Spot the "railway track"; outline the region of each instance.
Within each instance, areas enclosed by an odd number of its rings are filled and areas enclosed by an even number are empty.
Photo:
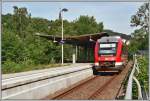
[[[96,79],[98,78],[98,76],[94,76],[96,77],[93,77],[89,79],[82,83],[81,83],[78,85],[74,87],[63,93],[52,98],[53,99],[63,98],[64,97],[68,94],[74,91],[75,90],[77,90],[81,87],[89,83],[90,82],[91,82]]]
[[[63,91],[63,90],[59,92],[61,94],[56,94],[58,93],[57,91],[54,95],[50,95],[43,99],[55,99],[59,100],[57,99],[65,100],[69,99],[74,100],[79,100],[96,99],[116,99],[116,96],[118,96],[120,88],[122,85],[122,83],[128,72],[130,68],[132,63],[130,62],[129,62],[122,72],[118,75],[117,74],[111,75],[99,76],[95,76],[88,79],[83,82],[84,81],[80,81],[83,83],[80,83],[73,87],[67,88],[68,89]]]
[[[54,97],[52,97],[53,100],[58,99],[68,99],[73,97],[73,99],[77,99],[76,98],[78,99],[79,96],[78,95],[79,93],[77,92],[81,92],[79,91],[81,90],[85,92],[82,92],[82,95],[86,95],[88,94],[83,94],[83,93],[87,92],[84,90],[89,90],[87,88],[94,86],[93,87],[95,86],[92,84],[100,85],[97,83],[101,81],[104,82],[100,84],[103,85],[101,87],[105,85],[107,81],[108,82],[109,81],[114,77],[116,76],[106,76],[108,77],[104,76],[95,76],[93,77],[92,77],[89,79],[81,83],[76,86],[75,86],[68,90]],[[85,96],[80,96],[81,98],[79,99],[85,98]],[[78,93],[77,95],[75,94],[73,93]],[[88,97],[90,95],[86,96]],[[86,91],[88,92],[90,91]],[[92,93],[94,93],[93,91]],[[96,83],[93,83],[94,82]],[[77,96],[74,96],[75,95]]]
[[[106,90],[106,87],[118,76],[116,75],[113,76],[108,80],[101,86],[100,87],[100,88],[93,93],[88,99],[95,99],[105,88]]]

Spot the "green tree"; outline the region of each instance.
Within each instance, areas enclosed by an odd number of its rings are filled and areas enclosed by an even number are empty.
[[[135,15],[134,14],[131,18],[131,26],[137,27],[138,26],[139,26],[144,29],[146,29],[144,30],[148,33],[149,19],[149,3],[144,3],[138,10]]]
[[[28,12],[27,8],[14,6],[13,8],[14,10],[13,14],[10,14],[2,15],[2,66],[2,70],[4,73],[13,72],[18,72],[26,70],[31,70],[29,66],[35,66],[43,64],[58,63],[62,62],[61,61],[61,45],[58,43],[54,43],[51,41],[46,40],[48,39],[41,38],[35,35],[36,32],[48,34],[53,35],[61,36],[61,21],[58,19],[49,21],[51,20],[35,17],[31,17],[31,13],[28,13]],[[85,34],[90,34],[100,32],[103,30],[103,22],[97,23],[95,18],[94,17],[84,16],[80,16],[79,18],[74,21],[70,21],[64,20],[64,36],[69,36]],[[75,48],[74,48],[70,45],[64,45],[64,61],[68,61],[72,60],[72,53],[74,52]]]
[[[131,51],[134,47],[134,52],[138,50],[141,50],[148,49],[148,36],[149,20],[149,3],[144,3],[138,10],[135,15],[131,16],[131,26],[135,27],[139,27],[141,28],[137,29],[132,33],[131,32],[132,39],[131,43],[129,47],[131,48]]]
[[[61,37],[61,21],[57,19],[54,21],[51,20],[50,22],[49,29],[49,33],[53,35],[60,35]],[[63,26],[66,27],[66,25]]]
[[[13,16],[12,15],[8,13],[9,14],[3,15],[2,16],[2,32],[5,30],[13,31],[14,33],[14,29],[13,18],[12,20]]]
[[[103,23],[101,23],[97,24],[96,19],[92,16],[93,17],[85,16],[80,16],[79,19],[78,19],[74,21],[75,25],[74,26],[74,30],[76,30],[76,34],[80,35],[83,34],[89,34],[93,33],[102,32],[103,30]]]
[[[31,18],[31,14],[28,14],[27,8],[23,7],[22,8],[18,8],[17,6],[12,7],[14,8],[14,15],[13,16],[14,26],[16,30],[14,31],[19,34],[20,37],[25,38],[26,31],[25,31],[30,21],[29,19]]]
[[[36,18],[32,18],[30,25],[31,25],[32,29],[34,29],[34,31],[42,33],[49,33],[49,29],[50,21],[46,19],[41,18],[37,18],[36,16]]]

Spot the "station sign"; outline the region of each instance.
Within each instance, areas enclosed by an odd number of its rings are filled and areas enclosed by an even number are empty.
[[[61,40],[60,43],[63,44],[66,42],[63,40]]]

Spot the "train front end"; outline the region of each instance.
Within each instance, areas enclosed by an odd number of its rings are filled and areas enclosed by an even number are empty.
[[[121,38],[119,37],[102,37],[101,39],[97,40],[95,47],[95,62],[93,68],[94,71],[121,71],[124,63],[123,62],[122,57],[122,53],[123,43]]]

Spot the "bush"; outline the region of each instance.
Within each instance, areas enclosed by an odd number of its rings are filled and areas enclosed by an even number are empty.
[[[138,56],[137,58],[139,66],[139,74],[136,76],[139,81],[142,87],[143,85],[148,93],[149,90],[148,89],[149,86],[148,83],[149,85],[148,80],[148,58],[145,56]],[[135,82],[133,82],[133,99],[137,99],[138,97],[138,91],[136,90],[138,90]]]
[[[148,92],[148,58],[144,57],[138,57],[139,66],[140,72],[138,76],[138,80],[142,83],[143,82],[145,82],[144,85],[146,88]]]
[[[5,73],[3,74],[7,73],[12,72],[10,73],[15,73],[17,71],[21,71],[19,69],[21,68],[18,68],[18,64],[15,63],[15,62],[8,60],[3,63],[5,64],[2,64],[2,73]]]

